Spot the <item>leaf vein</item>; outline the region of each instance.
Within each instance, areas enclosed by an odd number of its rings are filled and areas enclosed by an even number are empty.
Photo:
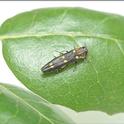
[[[41,37],[54,36],[63,36],[74,37],[72,38],[77,37],[84,37],[93,38],[97,38],[106,40],[110,40],[115,41],[120,40],[121,42],[121,39],[117,39],[117,38],[111,35],[103,34],[89,34],[91,33],[87,34],[89,33],[77,32],[46,32],[48,33],[44,32],[42,32],[37,34],[33,34],[27,33],[29,34],[25,34],[19,35],[21,34],[9,35],[2,35],[0,36],[0,40],[14,39],[23,38],[37,37]]]
[[[31,108],[40,115],[40,120],[42,116],[44,118],[52,124],[54,124],[50,119],[41,113],[35,108],[21,98],[9,89],[4,86],[0,85],[1,88],[3,89],[3,88],[7,90],[15,97],[19,100],[23,102],[23,103]]]

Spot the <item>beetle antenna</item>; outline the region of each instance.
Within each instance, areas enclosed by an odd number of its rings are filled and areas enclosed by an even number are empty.
[[[74,42],[76,45],[73,47],[75,48],[79,48],[80,46],[76,40],[75,37],[71,37]],[[77,47],[75,47],[75,46],[76,46]]]

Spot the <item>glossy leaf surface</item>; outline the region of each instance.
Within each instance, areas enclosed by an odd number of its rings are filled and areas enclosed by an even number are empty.
[[[93,11],[80,8],[48,8],[46,9],[41,9],[23,13],[9,19],[1,26],[0,31],[0,38],[3,42],[3,54],[6,61],[8,65],[18,79],[34,92],[51,102],[54,103],[66,106],[78,111],[93,110],[97,110],[104,111],[111,114],[114,113],[124,111],[124,84],[124,40],[124,17],[118,15],[108,14],[100,12]],[[88,56],[86,61],[78,62],[75,69],[74,63],[57,73],[43,74],[41,71],[41,67],[54,58],[54,57],[59,55],[59,53],[55,51],[64,52],[68,51],[78,46],[86,46],[88,49]]]

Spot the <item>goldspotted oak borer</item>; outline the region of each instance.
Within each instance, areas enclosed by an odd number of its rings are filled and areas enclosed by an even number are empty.
[[[86,59],[88,51],[89,50],[85,47],[78,47],[80,48],[76,48],[65,53],[62,53],[60,56],[56,57],[41,68],[42,71],[45,72],[49,72],[58,70],[65,67],[66,66],[71,63],[78,62],[76,61],[82,59],[82,60]]]

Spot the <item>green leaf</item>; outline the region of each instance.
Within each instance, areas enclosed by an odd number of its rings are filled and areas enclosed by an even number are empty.
[[[78,111],[95,110],[103,111],[111,114],[124,111],[124,68],[124,17],[118,15],[110,14],[88,10],[80,8],[48,8],[46,9],[41,9],[23,13],[9,19],[1,26],[0,31],[0,38],[3,42],[3,54],[6,61],[8,65],[18,79],[34,92],[51,102],[54,103],[66,106]],[[78,63],[75,70],[73,64],[58,73],[43,74],[40,69],[44,65],[56,56],[60,55],[55,51],[68,51],[72,49],[78,45],[82,46],[86,45],[88,49],[88,56],[86,61]]]
[[[0,122],[2,122],[2,124],[74,124],[65,114],[54,105],[50,103],[38,96],[28,91],[21,89],[17,87],[5,84],[0,84]]]

